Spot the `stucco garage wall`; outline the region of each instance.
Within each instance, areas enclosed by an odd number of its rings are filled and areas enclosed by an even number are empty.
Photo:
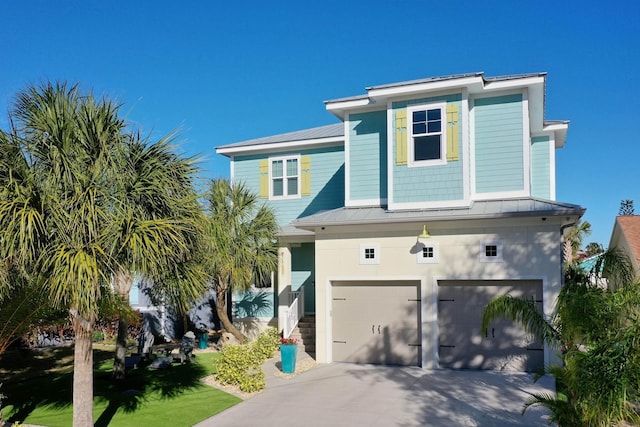
[[[557,297],[561,284],[560,224],[538,218],[531,219],[453,222],[430,225],[431,238],[422,241],[427,245],[435,245],[438,253],[438,264],[418,264],[416,252],[420,250],[417,237],[422,229],[422,224],[383,224],[372,226],[350,226],[328,227],[316,230],[316,276],[317,358],[320,363],[332,362],[331,347],[332,340],[331,323],[331,283],[335,281],[362,280],[415,280],[420,281],[422,349],[422,366],[426,368],[436,368],[437,352],[437,280],[492,279],[537,279],[543,282],[543,309],[548,316],[554,311],[553,303]],[[362,243],[377,245],[380,257],[379,264],[360,264],[360,252]],[[502,262],[484,262],[481,255],[487,243],[498,243],[502,249]],[[545,363],[549,362],[554,353],[545,348]]]

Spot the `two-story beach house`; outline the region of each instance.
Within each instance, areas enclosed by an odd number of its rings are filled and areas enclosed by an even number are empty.
[[[554,352],[510,322],[500,321],[481,332],[481,314],[486,303],[498,295],[507,293],[532,299],[549,316],[562,283],[562,233],[584,215],[583,207],[555,201],[555,150],[564,146],[569,122],[545,120],[545,73],[489,77],[480,72],[366,87],[366,94],[326,101],[326,109],[340,120],[336,124],[220,146],[216,152],[230,158],[232,180],[242,180],[275,209],[281,228],[279,236],[279,267],[275,275],[273,316],[278,318],[278,327],[288,334],[300,314],[315,314],[315,346],[317,362],[328,363],[333,361],[437,367],[533,371],[556,356]]]

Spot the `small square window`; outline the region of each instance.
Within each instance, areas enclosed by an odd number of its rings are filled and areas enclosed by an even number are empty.
[[[496,242],[482,242],[481,246],[480,259],[481,262],[503,262],[503,245],[500,241]]]
[[[379,244],[360,244],[360,264],[380,264],[379,253]]]
[[[425,245],[421,243],[416,254],[418,263],[428,263],[433,264],[438,263],[438,244],[435,242],[429,242],[429,244]]]
[[[488,257],[496,257],[498,252],[497,247],[497,245],[486,245],[485,248],[485,256]]]

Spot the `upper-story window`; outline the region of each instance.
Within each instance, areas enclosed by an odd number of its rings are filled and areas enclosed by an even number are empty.
[[[431,104],[427,105],[413,106],[408,109],[408,128],[410,133],[409,144],[409,166],[426,166],[446,163],[446,131],[447,127],[446,110],[446,104]]]
[[[271,198],[296,198],[300,196],[300,160],[299,156],[288,156],[290,157],[270,158]]]

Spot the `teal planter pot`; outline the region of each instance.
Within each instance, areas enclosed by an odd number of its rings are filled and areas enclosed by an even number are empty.
[[[295,373],[296,362],[297,344],[281,344],[280,347],[281,356],[282,368],[283,373],[290,374]]]
[[[208,334],[207,332],[203,332],[199,334],[199,349],[207,349],[208,345]]]

